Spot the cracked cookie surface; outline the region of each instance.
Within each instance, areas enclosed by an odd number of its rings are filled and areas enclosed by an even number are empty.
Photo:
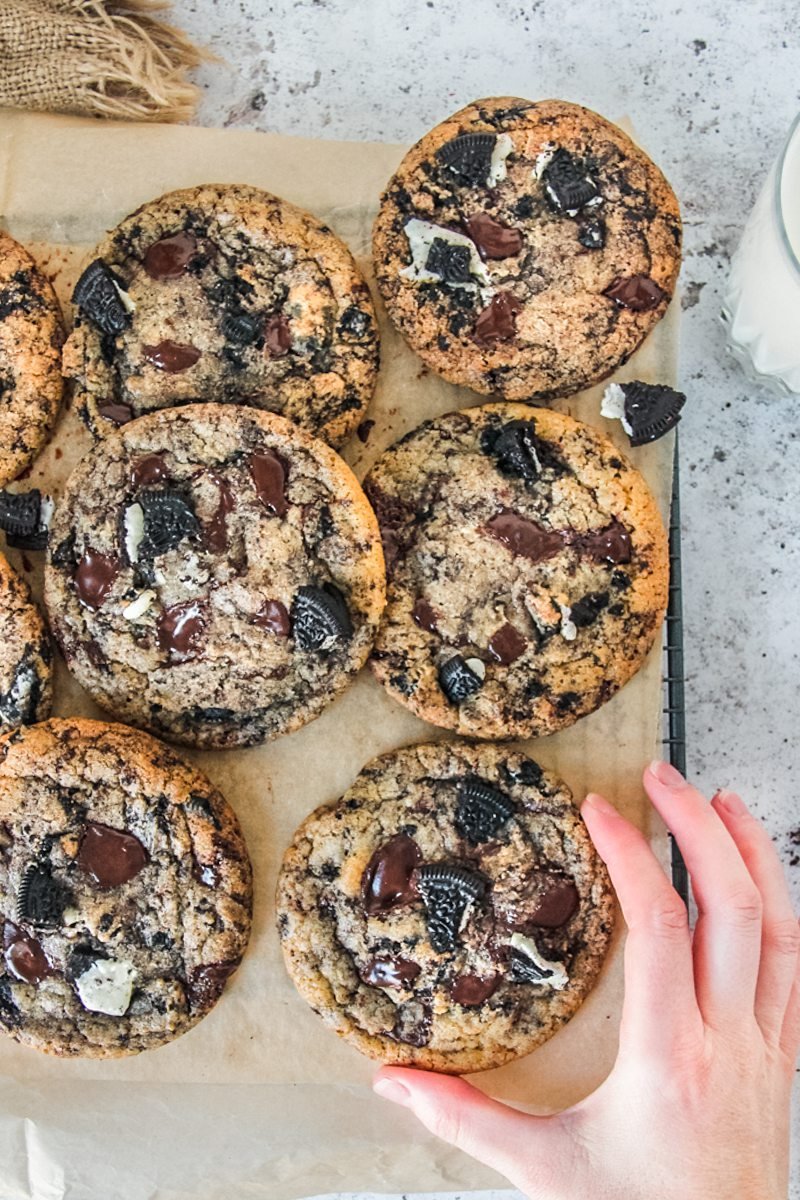
[[[364,663],[371,647],[385,598],[383,559],[376,520],[352,472],[329,447],[278,416],[236,406],[196,405],[162,411],[133,421],[97,444],[72,474],[52,520],[44,594],[53,629],[71,672],[104,708],[132,723],[183,743],[218,747],[254,744],[298,727],[320,713]]]
[[[677,200],[662,173],[622,130],[588,109],[555,99],[537,102],[505,97],[476,101],[435,127],[408,152],[382,196],[373,242],[376,275],[389,315],[404,337],[430,368],[452,382],[504,398],[538,401],[573,393],[607,376],[628,358],[667,309],[680,267],[681,225]]]
[[[49,715],[52,702],[52,647],[50,637],[42,617],[23,578],[14,571],[4,556],[0,555],[0,733],[44,719]]]
[[[387,563],[387,605],[372,656],[373,671],[393,697],[424,719],[466,735],[493,738],[538,736],[563,728],[609,699],[638,669],[654,641],[665,611],[668,582],[667,538],[656,504],[643,478],[607,438],[585,424],[553,411],[508,403],[496,403],[447,415],[423,424],[386,451],[363,482],[381,527]]]
[[[286,967],[299,992],[329,1026],[364,1053],[384,1061],[458,1073],[491,1068],[531,1051],[571,1017],[595,982],[606,954],[613,923],[613,897],[607,875],[565,785],[524,755],[501,747],[452,742],[408,747],[382,756],[367,764],[342,800],[313,812],[299,828],[284,859],[278,885],[277,916]]]
[[[0,230],[0,487],[17,478],[41,451],[54,426],[62,398],[61,357],[63,326],[59,304],[51,285],[38,269],[28,252],[6,233]]]
[[[76,381],[83,417],[94,434],[101,437],[121,423],[154,410],[197,401],[217,401],[244,404],[279,413],[333,445],[341,445],[362,419],[374,389],[378,363],[378,330],[369,290],[346,247],[327,226],[289,203],[249,185],[206,185],[167,194],[139,208],[112,230],[93,252],[94,275],[75,289],[75,327],[65,346],[65,373]]]
[[[3,944],[0,959],[0,1028],[20,1042],[56,1055],[101,1057],[131,1054],[160,1045],[186,1032],[212,1008],[245,951],[250,930],[252,894],[250,862],[235,814],[206,778],[149,735],[120,726],[85,720],[53,720],[0,736],[0,915],[3,919]]]

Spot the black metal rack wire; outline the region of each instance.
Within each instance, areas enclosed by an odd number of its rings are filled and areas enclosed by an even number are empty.
[[[680,481],[678,436],[676,430],[673,464],[672,495],[669,528],[669,559],[670,573],[668,605],[665,623],[664,652],[664,745],[668,752],[670,763],[684,775],[686,771],[686,724],[685,701],[681,553]],[[689,901],[689,881],[687,869],[676,841],[670,834],[671,854],[671,869],[673,884],[688,907]]]

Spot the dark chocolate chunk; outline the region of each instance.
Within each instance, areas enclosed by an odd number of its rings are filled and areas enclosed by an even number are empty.
[[[157,635],[159,648],[168,654],[170,664],[181,663],[199,657],[207,620],[207,607],[202,601],[190,600],[164,609],[157,622]]]
[[[492,636],[487,647],[489,655],[502,665],[508,665],[518,659],[524,652],[527,647],[527,641],[511,623],[505,623]]]
[[[570,607],[570,620],[579,628],[587,627],[592,624],[607,606],[609,601],[609,595],[606,591],[601,593],[589,593],[573,603]]]
[[[284,357],[291,348],[291,335],[287,319],[283,314],[274,314],[267,318],[264,328],[264,334],[265,350],[270,357]]]
[[[496,989],[499,979],[498,975],[483,977],[475,975],[465,974],[457,977],[451,988],[450,994],[452,999],[458,1004],[464,1007],[477,1007],[486,1001]]]
[[[248,465],[258,497],[267,509],[276,516],[284,516],[288,507],[285,495],[286,475],[286,468],[281,458],[270,449],[262,452],[252,453],[248,459]]]
[[[195,365],[200,358],[202,353],[197,347],[187,344],[177,343],[170,339],[166,339],[156,345],[142,345],[144,359],[157,369],[166,373],[179,373]]]
[[[107,403],[98,406],[97,410],[98,415],[118,426],[128,423],[133,417],[133,412],[130,406],[119,403]]]
[[[509,549],[512,554],[524,557],[535,563],[544,561],[559,553],[567,545],[564,535],[557,531],[547,530],[535,522],[519,515],[511,510],[504,509],[486,523],[485,528],[488,534]]]
[[[61,924],[64,910],[71,898],[67,888],[52,877],[50,870],[45,864],[31,864],[26,870],[21,882],[17,899],[17,919],[39,928],[54,928]]]
[[[177,492],[165,489],[138,492],[133,501],[141,506],[144,516],[144,533],[138,549],[139,557],[145,560],[152,559],[177,547],[183,539],[197,536],[200,532],[200,526],[190,502]]]
[[[102,259],[97,259],[86,268],[75,285],[72,298],[83,314],[104,333],[114,336],[120,335],[130,321],[130,316],[123,303],[118,289],[124,290],[120,280]]]
[[[469,237],[474,242],[483,258],[489,260],[503,259],[519,254],[523,246],[523,237],[519,230],[496,221],[488,213],[480,212],[469,217],[464,223]]]
[[[462,703],[481,688],[483,681],[482,677],[470,668],[464,658],[460,655],[455,655],[441,665],[438,671],[438,680],[443,692],[451,703],[456,704]]]
[[[252,619],[252,624],[265,629],[279,637],[288,637],[291,629],[289,614],[286,608],[279,600],[266,600]]]
[[[80,869],[92,877],[99,888],[104,890],[117,887],[134,878],[148,863],[149,857],[145,848],[135,835],[97,822],[89,821],[85,826],[80,842],[76,861]]]
[[[401,958],[374,958],[367,965],[361,976],[364,982],[371,986],[397,988],[406,988],[420,975],[421,967],[413,961]]]
[[[572,917],[579,907],[579,894],[572,880],[566,877],[553,874],[546,879],[543,889],[535,907],[528,919],[532,924],[548,928],[555,928],[564,924]]]
[[[228,979],[238,967],[240,959],[232,961],[226,961],[203,965],[195,968],[190,972],[187,982],[187,998],[191,1009],[210,1009],[220,996]]]
[[[337,642],[351,640],[354,631],[352,622],[343,594],[329,582],[321,587],[305,586],[300,588],[292,601],[291,610],[292,633],[300,649],[308,651],[327,651]]]
[[[616,277],[606,289],[603,294],[620,306],[638,312],[648,311],[656,308],[667,295],[649,276],[638,274],[628,277]]]
[[[236,345],[248,345],[256,341],[262,335],[263,318],[239,309],[237,310],[230,310],[223,315],[220,325],[221,331],[227,340]]]
[[[117,558],[86,548],[75,570],[74,581],[79,600],[90,609],[100,608],[118,576],[120,564]]]
[[[572,540],[573,545],[597,561],[615,564],[630,562],[632,552],[632,547],[630,533],[616,518],[610,525],[601,530],[576,535]]]
[[[468,776],[459,782],[457,804],[454,820],[457,829],[473,846],[493,839],[515,812],[515,804],[507,794],[477,776]]]
[[[48,960],[40,942],[9,920],[3,922],[3,951],[6,964],[9,970],[17,979],[30,984],[38,984],[46,977],[55,973]]]
[[[546,198],[551,208],[557,213],[575,213],[600,195],[599,190],[596,184],[587,174],[586,166],[582,161],[565,149],[559,148],[554,154],[542,172],[541,178]]]
[[[165,462],[161,455],[153,454],[137,459],[133,464],[130,470],[130,480],[132,488],[136,490],[142,487],[154,485],[158,483],[166,482],[169,478],[169,471]]]
[[[488,178],[491,168],[491,161],[496,141],[496,135],[487,133],[467,133],[454,138],[437,149],[436,158],[448,174],[455,178],[458,183],[467,186],[488,185]]]
[[[601,217],[596,219],[582,222],[578,228],[578,241],[585,249],[596,250],[604,248],[606,241],[606,223]]]
[[[511,291],[498,291],[492,298],[488,306],[478,314],[473,331],[473,341],[480,347],[490,347],[500,342],[507,342],[514,337],[516,330],[516,315],[522,311],[522,304]]]
[[[382,914],[399,905],[408,904],[418,896],[413,872],[423,859],[418,846],[408,834],[400,833],[391,838],[374,852],[362,876],[361,890],[365,912],[371,916]]]
[[[412,609],[412,618],[417,626],[429,632],[438,633],[437,624],[438,615],[431,605],[423,598],[419,597],[415,602]]]
[[[442,238],[436,237],[431,243],[425,265],[427,270],[440,276],[443,281],[449,283],[465,283],[471,280],[470,266],[471,260],[471,252],[469,246],[455,245]]]
[[[0,529],[17,538],[29,538],[36,533],[39,527],[41,508],[41,493],[36,489],[16,494],[0,489]]]
[[[678,424],[686,398],[684,394],[664,385],[655,385],[637,381],[630,381],[620,385],[624,394],[624,412],[627,423],[633,431],[629,436],[631,446],[638,446],[657,440]]]
[[[146,272],[153,279],[159,281],[177,278],[184,274],[189,264],[197,253],[197,238],[192,234],[184,230],[173,235],[163,237],[149,246],[143,258],[143,265]]]
[[[415,875],[418,890],[425,906],[428,934],[431,946],[438,954],[455,951],[457,937],[469,908],[486,893],[486,880],[481,874],[464,868],[446,863],[427,864],[418,868]]]

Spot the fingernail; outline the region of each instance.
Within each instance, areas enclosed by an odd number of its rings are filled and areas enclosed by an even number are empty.
[[[380,1096],[385,1099],[398,1104],[406,1105],[410,1097],[410,1092],[405,1086],[392,1079],[381,1077],[373,1081],[373,1090]]]
[[[685,786],[686,782],[683,776],[670,763],[660,760],[653,760],[649,766],[650,773],[655,777],[657,781],[670,788],[676,788]]]
[[[603,797],[596,793],[588,793],[583,804],[605,815],[615,816],[619,816],[617,810]]]
[[[749,812],[741,798],[735,793],[723,789],[719,789],[714,796],[714,801],[727,812],[732,815],[739,816],[745,815]]]

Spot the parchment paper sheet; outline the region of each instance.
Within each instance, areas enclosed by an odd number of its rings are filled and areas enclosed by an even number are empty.
[[[252,751],[187,753],[221,787],[241,818],[255,867],[256,901],[253,937],[245,961],[215,1010],[193,1031],[169,1046],[134,1058],[104,1063],[54,1060],[0,1038],[0,1180],[3,1196],[85,1200],[227,1200],[235,1196],[285,1200],[330,1190],[427,1190],[497,1186],[498,1176],[427,1136],[407,1114],[373,1098],[368,1086],[374,1066],[327,1031],[295,993],[283,970],[274,922],[273,893],[279,859],[296,825],[311,808],[342,793],[369,757],[391,748],[440,735],[392,702],[366,671],[321,718],[293,735]],[[245,182],[265,187],[314,212],[349,243],[369,275],[369,235],[379,193],[403,153],[401,146],[292,139],[250,132],[107,124],[79,119],[0,111],[0,222],[30,247],[66,299],[80,261],[101,234],[137,205],[173,188],[205,182]],[[654,827],[640,787],[641,766],[660,749],[661,652],[656,646],[644,670],[603,709],[566,732],[529,746],[538,760],[562,773],[579,800],[590,786],[604,792],[645,829],[664,853],[663,830]],[[533,1056],[478,1078],[490,1093],[546,1111],[573,1102],[597,1086],[613,1063],[621,998],[621,941],[619,936],[599,984],[571,1023]],[[356,438],[345,454],[360,476],[386,445],[427,417],[482,400],[430,376],[384,321],[381,379],[370,416],[377,422],[365,447]],[[55,493],[90,441],[73,413],[67,412],[26,484]],[[677,304],[619,377],[668,382],[674,379],[678,312]],[[667,512],[672,454],[672,438],[632,452]],[[558,406],[607,430],[630,453],[618,423],[600,419],[598,387]],[[56,713],[103,716],[61,668]],[[38,591],[39,564],[26,565]]]

